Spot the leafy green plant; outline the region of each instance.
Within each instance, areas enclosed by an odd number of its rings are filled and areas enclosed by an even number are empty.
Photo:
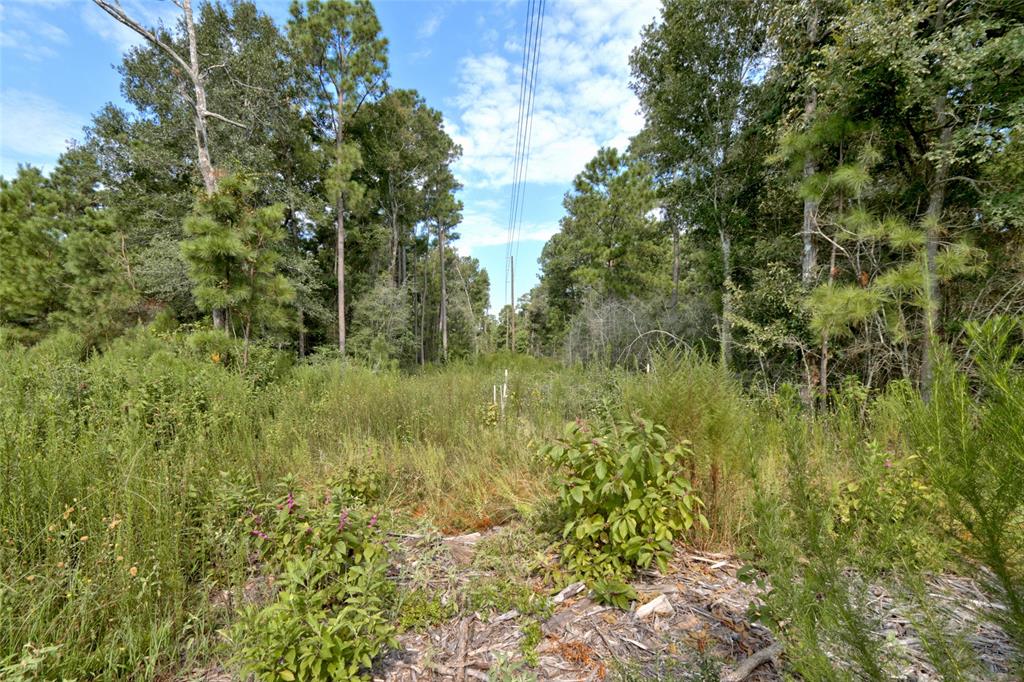
[[[398,613],[398,629],[403,632],[411,630],[418,631],[437,625],[456,615],[457,607],[455,601],[443,602],[440,596],[430,593],[424,589],[414,589],[399,594],[397,607]]]
[[[470,581],[466,591],[466,603],[469,610],[493,615],[515,610],[524,615],[545,618],[551,615],[551,606],[548,600],[520,579],[507,578],[480,578]]]
[[[523,636],[519,644],[521,653],[523,654],[523,660],[529,667],[536,667],[539,662],[537,647],[543,639],[543,634],[540,623],[533,619],[522,627]]]
[[[233,630],[239,647],[236,656],[243,667],[263,680],[337,680],[362,679],[377,655],[393,640],[394,627],[389,623],[387,613],[394,589],[386,579],[386,550],[380,538],[376,515],[369,516],[361,510],[347,508],[339,491],[328,492],[321,498],[298,497],[289,490],[285,496],[251,511],[244,524],[269,566],[279,574],[279,590],[273,602],[262,608],[249,608]]]
[[[655,564],[664,572],[673,549],[673,542],[696,526],[707,528],[707,521],[701,511],[703,503],[693,492],[686,475],[686,465],[692,454],[685,442],[670,448],[663,428],[645,418],[599,420],[592,423],[580,420],[567,424],[562,438],[544,448],[545,454],[558,469],[558,494],[565,523],[562,535],[566,542],[562,557],[567,567],[580,577],[593,583],[611,579],[623,582],[638,567],[645,568]],[[615,602],[611,595],[622,593],[611,588],[604,593]]]

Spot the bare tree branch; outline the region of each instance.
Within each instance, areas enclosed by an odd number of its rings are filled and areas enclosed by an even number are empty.
[[[118,2],[111,2],[107,0],[92,0],[95,4],[121,24],[134,31],[164,52],[184,70],[191,77],[192,69],[189,63],[184,60],[173,48],[163,41],[153,32],[147,29],[125,13]]]
[[[205,111],[204,114],[207,117],[213,118],[235,126],[244,129],[248,127],[241,123],[217,113],[209,111]]]

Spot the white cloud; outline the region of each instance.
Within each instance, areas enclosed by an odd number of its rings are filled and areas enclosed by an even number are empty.
[[[460,235],[459,239],[453,242],[456,249],[464,256],[472,255],[474,249],[481,247],[504,245],[508,243],[507,224],[502,224],[489,212],[481,212],[471,209],[467,209],[457,230]],[[523,224],[519,237],[521,241],[529,242],[534,241],[544,242],[559,230],[557,224]],[[486,202],[475,202],[479,205]]]
[[[602,145],[623,148],[642,127],[643,121],[636,98],[629,88],[629,53],[639,41],[641,29],[657,16],[659,0],[602,3],[584,0],[553,4],[545,21],[540,55],[527,181],[545,183],[568,183]],[[499,188],[512,183],[521,73],[521,44],[510,39],[503,50],[495,49],[463,59],[458,76],[459,93],[454,102],[457,114],[448,126],[457,142],[463,146],[463,156],[456,168],[461,180],[468,186]]]
[[[23,58],[33,61],[40,61],[54,57],[58,54],[57,47],[67,44],[69,36],[60,28],[42,19],[28,9],[28,5],[23,4],[11,6],[0,5],[0,49],[18,52]]]
[[[429,38],[434,35],[440,26],[444,15],[440,13],[435,13],[428,18],[423,24],[421,24],[417,32],[418,36],[422,39]]]
[[[52,167],[58,157],[67,147],[68,140],[81,136],[81,131],[86,122],[82,117],[66,110],[53,100],[30,92],[10,89],[0,92],[0,154],[5,174],[9,174],[19,161]]]

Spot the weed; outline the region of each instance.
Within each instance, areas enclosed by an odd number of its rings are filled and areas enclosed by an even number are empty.
[[[286,494],[273,502],[255,506],[245,522],[248,534],[279,579],[279,590],[273,602],[263,608],[249,607],[231,632],[238,647],[234,657],[242,667],[264,680],[324,680],[361,679],[383,647],[392,643],[393,628],[386,618],[393,589],[386,579],[387,561],[375,515],[347,507],[341,494],[311,499],[288,488]]]
[[[432,594],[423,589],[415,589],[410,591],[400,592],[397,599],[396,608],[398,615],[398,631],[403,632],[411,630],[416,631],[421,631],[440,624],[456,615],[458,610],[454,601],[445,602],[439,595]]]
[[[539,664],[539,659],[537,651],[537,645],[544,639],[539,621],[531,620],[521,627],[522,636],[519,645],[524,661],[529,667],[535,667]]]
[[[559,497],[565,521],[562,535],[566,542],[562,557],[567,567],[583,579],[608,585],[598,593],[613,603],[622,602],[621,583],[638,567],[645,568],[653,564],[665,571],[676,539],[697,526],[707,528],[707,521],[701,511],[702,503],[693,492],[685,475],[687,461],[693,456],[686,443],[669,448],[664,428],[642,418],[572,422],[566,425],[564,437],[543,450],[559,471]]]

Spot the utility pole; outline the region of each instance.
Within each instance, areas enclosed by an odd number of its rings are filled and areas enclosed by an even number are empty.
[[[511,294],[511,340],[510,347],[513,352],[515,352],[516,337],[516,320],[514,274],[514,256],[510,256],[510,272],[511,280],[510,284]]]

